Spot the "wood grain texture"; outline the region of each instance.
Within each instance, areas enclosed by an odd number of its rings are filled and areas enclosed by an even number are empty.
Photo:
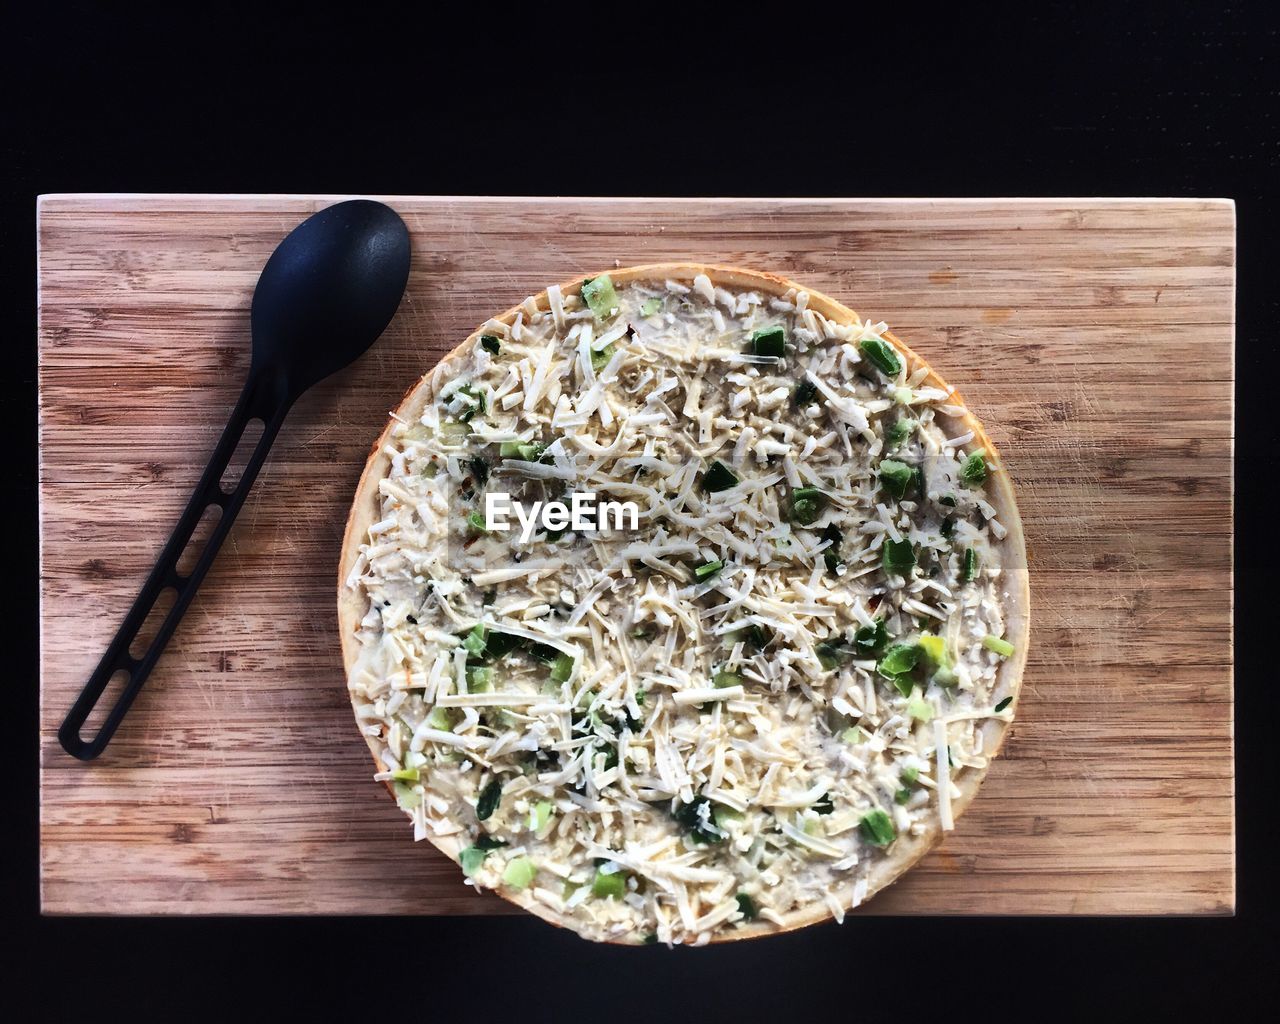
[[[1228,914],[1234,907],[1231,597],[1234,209],[1228,201],[999,201],[390,199],[412,230],[415,257],[407,297],[387,334],[360,362],[299,400],[229,540],[149,683],[102,760],[84,765],[61,752],[55,730],[127,608],[197,480],[248,370],[248,308],[256,276],[276,243],[303,217],[331,200],[313,197],[50,196],[40,201],[41,781],[41,905],[50,913],[511,913],[506,902],[468,889],[453,864],[411,837],[407,822],[371,779],[366,749],[351,720],[338,651],[332,583],[346,512],[368,448],[406,387],[486,317],[557,280],[614,266],[687,258],[783,272],[882,320],[959,388],[999,446],[1017,486],[1032,571],[1033,645],[1016,726],[977,799],[940,848],[862,913]]]

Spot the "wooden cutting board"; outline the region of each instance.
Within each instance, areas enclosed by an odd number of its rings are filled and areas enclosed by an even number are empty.
[[[41,591],[41,864],[43,909],[53,913],[506,913],[511,907],[467,888],[455,866],[421,843],[376,783],[349,711],[335,630],[335,567],[346,512],[367,450],[404,390],[481,321],[550,283],[619,265],[688,258],[783,272],[889,324],[962,391],[1004,453],[1024,515],[1032,575],[1033,646],[1016,727],[977,800],[939,850],[865,909],[870,913],[1226,914],[1234,909],[1232,549],[1234,206],[1228,201],[998,201],[391,199],[412,230],[414,255],[407,297],[387,334],[361,361],[300,400],[214,568],[134,709],[102,760],[82,765],[60,751],[55,729],[117,626],[192,489],[239,391],[249,360],[248,306],[258,273],[275,245],[303,217],[332,200],[313,197],[46,196],[39,204]]]

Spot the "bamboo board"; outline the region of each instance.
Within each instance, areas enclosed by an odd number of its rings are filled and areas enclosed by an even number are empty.
[[[55,730],[134,596],[186,500],[237,396],[249,363],[248,307],[257,275],[273,247],[300,219],[331,200],[317,197],[46,196],[40,201],[41,899],[45,913],[514,913],[504,901],[469,890],[456,867],[422,843],[371,777],[367,751],[351,720],[337,644],[333,584],[343,522],[368,448],[406,387],[484,319],[551,283],[615,265],[695,259],[786,273],[891,326],[963,393],[1001,449],[1018,490],[1032,565],[1033,647],[1015,728],[976,801],[938,850],[861,912],[907,914],[1221,914],[1234,910],[1231,585],[1234,334],[1234,208],[1229,201],[1008,201],[391,199],[413,232],[414,258],[408,293],[392,327],[367,356],[299,401],[223,551],[134,709],[101,761],[82,765],[61,752]]]

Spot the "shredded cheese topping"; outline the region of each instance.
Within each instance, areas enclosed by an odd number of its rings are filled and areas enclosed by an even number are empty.
[[[368,598],[348,685],[358,718],[419,837],[458,837],[465,873],[475,885],[526,894],[591,939],[703,943],[715,933],[822,903],[837,917],[866,897],[869,870],[904,838],[951,826],[955,778],[986,766],[982,728],[997,713],[999,656],[982,646],[983,637],[1004,635],[1000,521],[984,490],[988,471],[949,391],[927,385],[925,368],[911,373],[879,323],[835,324],[810,308],[804,291],[773,297],[718,287],[703,274],[690,281],[610,283],[608,309],[550,288],[547,310],[527,299],[512,324],[491,320],[469,346],[428,375],[430,400],[416,421],[392,430],[377,515],[346,584]],[[495,488],[530,503],[580,491],[640,506],[639,529],[556,535],[484,532],[484,493]],[[781,329],[782,356],[759,339]]]

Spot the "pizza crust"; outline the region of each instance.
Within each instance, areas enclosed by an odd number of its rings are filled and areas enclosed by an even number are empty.
[[[1003,606],[1007,637],[1016,651],[1000,665],[993,693],[1018,701],[1031,631],[1029,581],[1024,535],[1011,482],[996,447],[957,390],[952,401],[966,409],[963,415],[948,420],[974,432],[975,441],[987,450],[986,461],[997,468],[988,478],[987,499],[997,510],[1008,535],[996,545],[1001,554],[1006,590]],[[399,419],[413,423],[434,396],[431,368],[405,395],[369,453],[347,521],[339,562],[337,585],[338,619],[345,673],[350,673],[357,656],[356,631],[369,606],[363,594],[345,585],[370,527],[376,520],[379,481],[386,476],[391,460],[384,450]],[[861,321],[854,311],[822,293],[778,275],[730,267],[697,263],[660,263],[603,271],[617,284],[636,281],[689,281],[703,273],[716,285],[781,296],[792,289],[809,294],[808,307],[842,326]],[[867,876],[863,903],[903,875],[943,838],[940,823],[935,816],[920,835],[902,835],[894,842],[891,855],[876,859]],[[783,925],[760,920],[713,933],[711,942],[726,942],[787,932],[831,919],[833,914],[827,903],[818,901],[782,915]],[[529,892],[494,889],[503,898],[555,925],[572,928],[573,924],[533,898]],[[953,819],[958,820],[979,789],[988,769],[968,769],[954,783],[961,793],[951,801]],[[909,373],[923,366],[929,369],[927,384],[944,389],[949,387],[927,362],[889,331],[884,334],[904,356]],[[991,718],[983,726],[984,748],[990,764],[997,756],[1011,723]],[[456,863],[463,845],[456,836],[428,837],[430,842]],[[443,365],[469,351],[483,331],[478,328],[436,365]],[[579,275],[561,285],[562,294],[577,294],[588,275]],[[841,905],[849,908],[854,898],[853,882],[837,894]],[[514,306],[493,319],[511,325],[522,306]],[[539,309],[550,308],[546,290],[534,297]],[[378,770],[378,749],[371,737],[365,737]]]

